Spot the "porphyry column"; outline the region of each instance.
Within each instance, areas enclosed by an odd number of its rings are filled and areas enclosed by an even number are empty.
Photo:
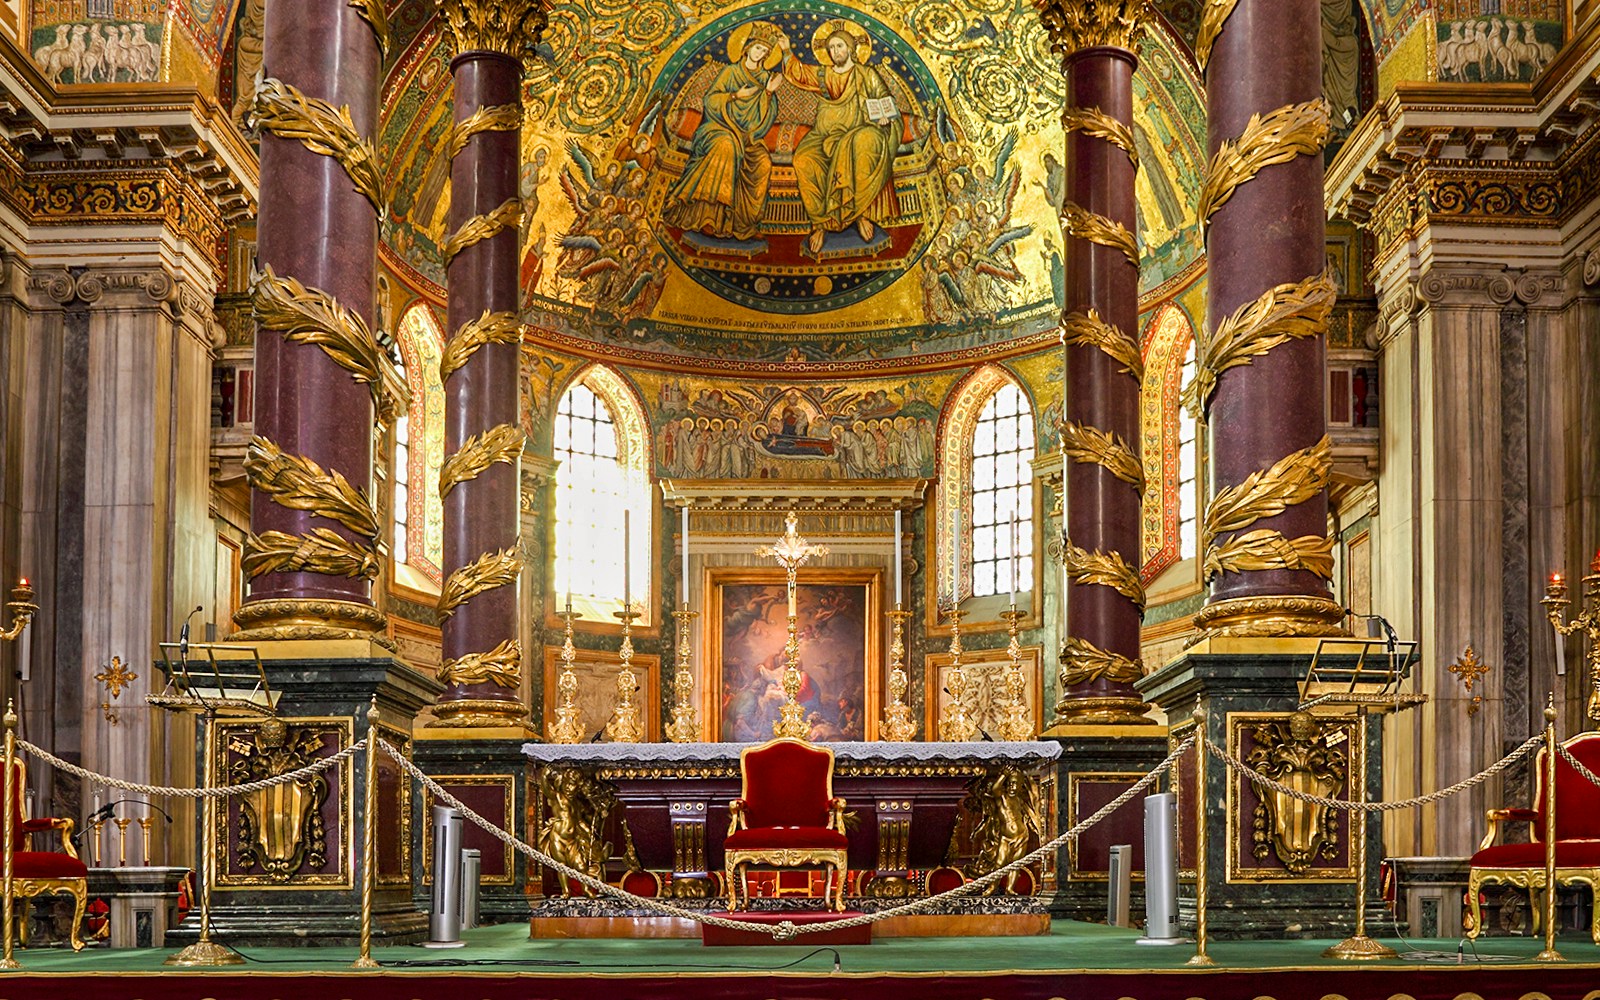
[[[1344,613],[1328,590],[1333,567],[1327,517],[1331,457],[1324,406],[1325,332],[1337,291],[1324,271],[1323,150],[1329,137],[1329,114],[1321,95],[1320,7],[1315,0],[1237,0],[1207,5],[1195,48],[1207,84],[1209,162],[1199,214],[1208,232],[1208,314],[1195,383],[1185,392],[1190,403],[1203,407],[1210,443],[1212,496],[1201,526],[1209,601],[1195,619],[1202,634],[1217,636],[1313,636],[1339,633]]]
[[[437,726],[484,727],[517,725],[525,718],[518,619],[520,459],[525,441],[519,418],[518,230],[523,208],[518,196],[523,53],[536,43],[546,21],[541,5],[479,0],[446,0],[441,7],[453,46],[454,122],[447,152],[452,156],[450,231],[441,248],[447,271],[449,337],[441,364],[446,396],[445,455],[439,486],[444,508],[444,584],[437,607],[442,617],[442,680],[447,686],[436,708]]]
[[[275,0],[265,13],[264,79],[256,94],[253,119],[261,129],[258,273],[254,284],[256,431],[245,466],[252,489],[251,524],[243,566],[252,581],[249,600],[237,614],[239,640],[367,637],[386,624],[370,600],[370,581],[378,575],[380,527],[369,496],[374,395],[382,392],[378,349],[372,332],[379,184],[371,137],[376,117],[381,43],[371,4],[299,0]]]
[[[1040,16],[1062,61],[1067,90],[1064,198],[1061,219],[1065,248],[1063,452],[1067,630],[1062,651],[1057,723],[1147,723],[1143,702],[1131,685],[1142,676],[1139,642],[1145,592],[1140,578],[1142,467],[1139,456],[1142,362],[1137,340],[1139,261],[1136,237],[1135,173],[1138,165],[1132,130],[1132,78],[1137,62],[1132,49],[1145,6],[1139,1],[1040,0]]]

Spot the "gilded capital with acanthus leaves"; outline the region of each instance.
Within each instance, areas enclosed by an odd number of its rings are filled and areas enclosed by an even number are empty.
[[[542,36],[548,22],[545,0],[441,0],[440,6],[453,49],[456,53],[477,52],[493,52],[522,59],[529,55]]]
[[[1083,49],[1098,47],[1112,47],[1133,51],[1137,40],[1144,28],[1150,13],[1149,0],[1033,0],[1041,20],[1050,38],[1052,51],[1064,57]]]

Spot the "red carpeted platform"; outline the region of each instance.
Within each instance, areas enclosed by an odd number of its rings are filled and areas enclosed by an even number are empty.
[[[868,945],[872,943],[872,924],[865,924],[850,928],[811,932],[802,931],[797,937],[781,942],[767,934],[756,931],[745,932],[702,923],[702,941],[705,946],[756,946],[789,945],[809,946]],[[755,911],[738,913],[720,912],[713,915],[760,925],[775,925],[787,920],[803,928],[806,924],[821,923],[860,915],[858,911],[832,912],[801,912]]]

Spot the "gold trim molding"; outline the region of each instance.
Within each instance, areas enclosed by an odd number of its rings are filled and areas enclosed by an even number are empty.
[[[1331,598],[1298,596],[1263,596],[1228,599],[1207,605],[1196,614],[1197,641],[1208,638],[1268,638],[1291,637],[1297,638],[1338,636],[1347,634],[1344,628],[1345,609]]]

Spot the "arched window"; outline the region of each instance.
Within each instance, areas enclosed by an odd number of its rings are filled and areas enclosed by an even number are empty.
[[[1170,303],[1160,308],[1146,325],[1142,339],[1145,368],[1141,407],[1142,456],[1147,487],[1143,499],[1143,579],[1148,583],[1179,562],[1196,557],[1198,545],[1198,512],[1200,507],[1202,438],[1198,424],[1181,403],[1182,390],[1194,379],[1196,359],[1193,324],[1182,309]]]
[[[973,374],[958,392],[945,421],[941,458],[938,597],[941,604],[956,599],[1006,594],[1012,590],[1013,523],[1016,542],[1015,585],[1017,592],[1031,592],[1033,576],[1033,462],[1035,455],[1035,430],[1031,405],[1022,389],[1005,370],[988,365]]]
[[[408,411],[396,421],[393,484],[394,535],[393,544],[396,581],[418,589],[436,589],[442,582],[443,540],[443,513],[437,485],[444,454],[444,389],[439,370],[443,344],[442,330],[430,307],[418,302],[402,316],[395,335],[401,350],[401,370],[411,395]]]
[[[555,509],[555,587],[552,597],[563,603],[569,595],[575,609],[591,620],[614,622],[613,613],[622,610],[625,589],[635,609],[644,613],[635,624],[651,624],[651,488],[646,472],[642,412],[625,382],[611,370],[596,366],[585,371],[559,400],[553,432],[553,456],[557,463]],[[625,533],[628,537],[626,561],[623,557]]]

